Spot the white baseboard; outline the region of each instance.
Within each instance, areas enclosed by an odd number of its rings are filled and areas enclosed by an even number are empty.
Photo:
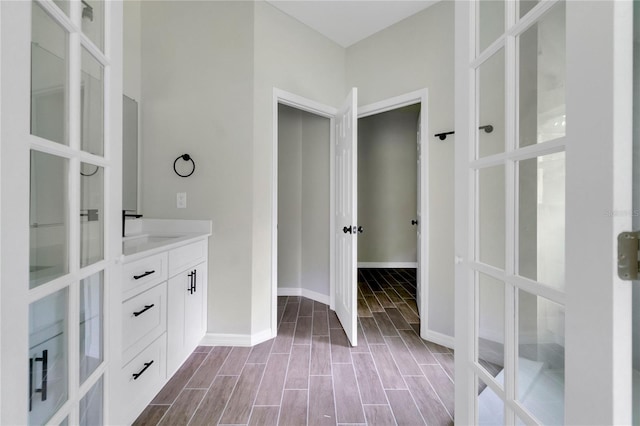
[[[417,268],[417,262],[358,262],[358,268]]]
[[[203,338],[200,343],[201,346],[228,346],[251,347],[277,336],[269,329],[251,335],[249,334],[235,334],[213,333],[207,333]]]
[[[435,331],[428,330],[420,335],[422,338],[446,347],[450,349],[454,350],[455,344],[455,338]]]
[[[300,296],[328,305],[330,304],[330,299],[328,295],[321,294],[307,289],[302,288],[278,287],[278,296]]]

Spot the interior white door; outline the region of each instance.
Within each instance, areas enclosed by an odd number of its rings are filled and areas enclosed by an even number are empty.
[[[335,309],[338,317],[352,346],[357,346],[357,237],[359,229],[357,225],[357,89],[353,88],[337,113],[335,132],[335,223],[335,269],[336,273],[335,282]]]
[[[631,286],[617,278],[616,235],[631,224],[631,33],[631,2],[566,2],[553,0],[542,2],[485,1],[456,3],[456,206],[455,210],[456,348],[455,354],[456,424],[629,424],[631,420]]]

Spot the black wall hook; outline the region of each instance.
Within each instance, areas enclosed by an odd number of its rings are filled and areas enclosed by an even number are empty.
[[[447,132],[444,132],[433,135],[441,140],[445,140],[447,136],[455,133],[455,131],[451,131]],[[478,126],[480,130],[484,130],[486,133],[490,133],[494,130],[493,126],[489,124],[489,125]]]
[[[182,155],[177,157],[174,162],[173,167],[174,171],[178,176],[183,177],[188,177],[192,175],[194,173],[195,169],[195,163],[193,159],[191,158],[189,154],[184,154]],[[185,161],[190,161],[192,165],[192,170],[187,174],[181,174],[177,171],[176,166],[177,162],[181,159]]]

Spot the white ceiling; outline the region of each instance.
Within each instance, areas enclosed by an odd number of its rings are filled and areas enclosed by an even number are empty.
[[[437,2],[438,0],[331,0],[265,0],[270,4],[331,39],[343,47],[347,47],[424,9]]]

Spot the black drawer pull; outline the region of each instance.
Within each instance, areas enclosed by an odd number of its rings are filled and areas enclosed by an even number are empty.
[[[137,275],[133,277],[136,281],[137,280],[152,274],[155,273],[155,270],[150,270],[152,271],[147,271],[144,273],[140,275]]]
[[[154,361],[152,359],[150,362],[144,363],[144,368],[138,373],[133,373],[132,375],[134,380],[137,380],[148,368],[148,367],[152,365]]]
[[[140,315],[150,309],[156,305],[152,304],[150,305],[145,305],[144,309],[140,310],[142,311],[135,312],[132,314],[136,317]]]

